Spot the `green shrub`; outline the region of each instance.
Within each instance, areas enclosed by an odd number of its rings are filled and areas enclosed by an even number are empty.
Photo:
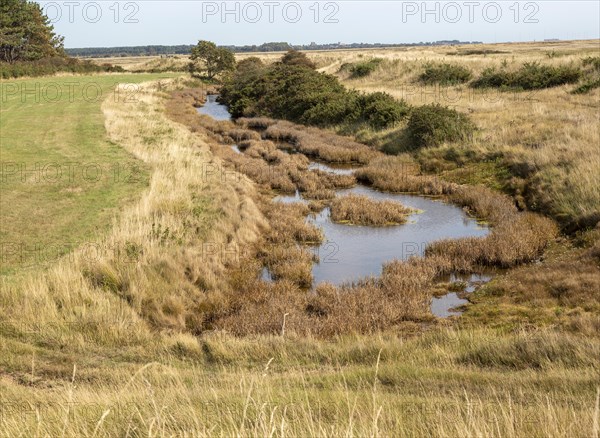
[[[444,63],[439,64],[431,63],[426,64],[424,72],[419,77],[420,81],[426,84],[454,85],[468,82],[472,77],[471,71],[465,67],[459,65]]]
[[[320,103],[305,111],[299,121],[305,124],[324,127],[330,125],[340,125],[346,123],[352,123],[358,121],[361,115],[361,109],[359,105],[359,99],[356,93],[344,93],[340,94],[336,94],[326,101]]]
[[[582,64],[585,66],[591,66],[594,70],[599,71],[600,71],[600,57],[587,57],[582,60]]]
[[[472,86],[476,88],[501,88],[508,87],[510,83],[509,73],[504,69],[498,70],[495,68],[491,67],[485,69],[482,73],[479,78],[472,83]]]
[[[374,71],[375,71],[380,64],[384,60],[380,58],[374,58],[370,60],[353,64],[350,64],[349,68],[352,78],[358,78],[365,77],[369,75]]]
[[[555,66],[542,65],[537,62],[525,63],[516,71],[509,71],[503,68],[499,70],[492,68],[486,69],[477,80],[473,82],[472,86],[476,88],[485,88],[490,87],[528,90],[549,88],[565,84],[578,82],[581,77],[581,71],[577,68],[571,65]]]
[[[360,99],[361,113],[369,125],[375,129],[384,129],[392,126],[407,116],[409,108],[405,101],[398,101],[388,94],[380,91],[375,93],[362,95]]]
[[[476,128],[467,115],[460,113],[452,109],[435,104],[414,108],[411,112],[407,127],[407,134],[409,142],[413,148],[436,146],[446,142],[458,141],[465,140],[471,137]]]
[[[291,49],[281,58],[280,62],[284,64],[291,65],[303,66],[308,68],[315,69],[317,65],[312,61],[311,61],[305,53],[292,49]]]
[[[368,125],[375,129],[382,129],[393,125],[408,114],[408,106],[405,102],[396,100],[390,95],[385,93],[363,94],[347,90],[335,76],[320,73],[305,65],[278,63],[267,66],[256,63],[250,68],[238,68],[231,78],[225,81],[221,89],[221,100],[228,105],[233,117],[250,116],[265,116],[318,126],[344,125],[353,129],[361,125]]]
[[[511,53],[506,51],[487,49],[474,49],[470,50],[466,50],[455,52],[447,52],[446,55],[453,56],[462,56],[481,55],[486,56],[489,54],[504,54]]]

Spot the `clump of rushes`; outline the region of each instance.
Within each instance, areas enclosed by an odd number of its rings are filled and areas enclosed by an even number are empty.
[[[376,201],[362,195],[352,194],[334,199],[331,205],[331,218],[333,222],[345,223],[353,225],[376,226],[382,226],[397,225],[405,223],[408,215],[415,211],[397,202],[391,201]]]

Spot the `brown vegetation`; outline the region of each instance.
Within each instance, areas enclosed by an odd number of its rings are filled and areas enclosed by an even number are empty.
[[[108,137],[153,169],[147,191],[115,219],[114,228],[101,243],[127,252],[91,260],[79,251],[39,274],[12,281],[2,279],[0,330],[0,429],[10,436],[72,436],[175,435],[185,433],[197,436],[426,436],[591,437],[599,435],[600,393],[598,388],[600,243],[598,229],[554,241],[555,223],[536,214],[519,212],[512,199],[487,188],[457,184],[422,174],[411,158],[375,156],[358,174],[360,180],[380,189],[440,195],[492,224],[489,237],[440,242],[431,246],[425,257],[387,263],[380,277],[338,287],[324,284],[309,292],[312,255],[306,246],[321,239],[321,232],[305,222],[307,213],[323,208],[327,201],[313,201],[304,206],[271,203],[272,189],[332,190],[352,182],[308,171],[304,154],[286,155],[274,144],[227,121],[205,129],[212,121],[197,115],[192,106],[170,101],[170,115],[194,130],[194,135],[164,117],[161,109],[167,98],[164,86],[142,86],[137,103],[107,100],[103,106]],[[466,146],[443,145],[418,159],[450,164],[446,156],[496,156],[499,150],[521,176],[513,182],[528,205],[590,225],[597,210],[597,89],[587,97],[562,96],[557,89],[539,94],[533,106],[517,104],[505,111],[497,101],[459,100],[458,107],[471,107],[486,136]],[[443,322],[433,319],[428,306],[439,277],[455,271],[476,269],[478,264],[512,267],[472,295],[463,317]],[[403,74],[412,77],[422,62],[422,49],[392,51],[404,61],[385,63],[367,79],[354,80],[358,87],[389,87],[400,93]],[[502,52],[468,62],[476,73],[484,64],[502,60]],[[520,59],[529,45],[498,46]],[[262,281],[259,272],[266,265],[276,281]],[[246,153],[236,155],[229,146],[236,141]],[[337,57],[331,53],[310,55],[322,66],[321,57]],[[267,129],[272,123],[264,120],[249,128]],[[446,48],[426,48],[433,58]],[[278,167],[276,177],[262,175]],[[576,60],[579,50],[563,56]]]
[[[250,119],[241,118],[238,123],[254,128],[261,128],[265,126],[264,136],[278,142],[285,142],[291,144],[295,150],[309,157],[333,163],[350,163],[365,164],[377,156],[377,152],[365,145],[358,143],[351,138],[338,135],[316,128],[302,126],[286,121],[275,121],[271,123],[268,119],[262,118],[255,122]]]
[[[524,318],[531,324],[538,326],[548,325],[562,328],[579,334],[596,335],[600,332],[600,261],[600,227],[585,234],[574,242],[576,247],[564,242],[560,245],[553,245],[544,255],[544,262],[518,267],[482,289],[470,299],[474,302],[461,319],[463,325],[468,326],[484,324],[490,326],[517,324]],[[502,319],[496,318],[502,313]]]
[[[365,196],[351,194],[346,196],[335,198],[331,204],[331,219],[335,222],[347,223],[354,225],[381,226],[394,225],[398,225],[406,222],[408,216],[413,210],[393,201],[377,201]]]

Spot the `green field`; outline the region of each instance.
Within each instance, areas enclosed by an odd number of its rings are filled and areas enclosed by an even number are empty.
[[[109,228],[112,218],[119,206],[136,195],[147,184],[148,172],[134,157],[106,139],[101,103],[105,99],[136,99],[136,88],[132,85],[128,93],[115,93],[115,84],[124,83],[134,84],[170,76],[167,74],[107,75],[53,77],[2,82],[0,132],[2,172],[0,185],[0,238],[4,244],[1,274],[8,274],[24,269],[46,265],[57,257]]]

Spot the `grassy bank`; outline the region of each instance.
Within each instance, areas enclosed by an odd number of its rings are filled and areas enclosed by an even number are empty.
[[[54,382],[52,391],[40,384],[25,386],[6,373],[0,381],[2,400],[10,400],[0,419],[0,428],[10,436],[125,436],[341,436],[456,437],[475,436],[498,437],[590,437],[598,433],[598,342],[548,332],[503,334],[487,330],[464,331],[440,330],[412,340],[391,335],[340,338],[332,343],[324,343],[291,335],[237,339],[217,334],[196,341],[189,338],[173,337],[172,348],[159,352],[140,353],[137,359],[119,360],[118,364],[100,363],[93,369],[81,362],[71,370],[72,378]]]

